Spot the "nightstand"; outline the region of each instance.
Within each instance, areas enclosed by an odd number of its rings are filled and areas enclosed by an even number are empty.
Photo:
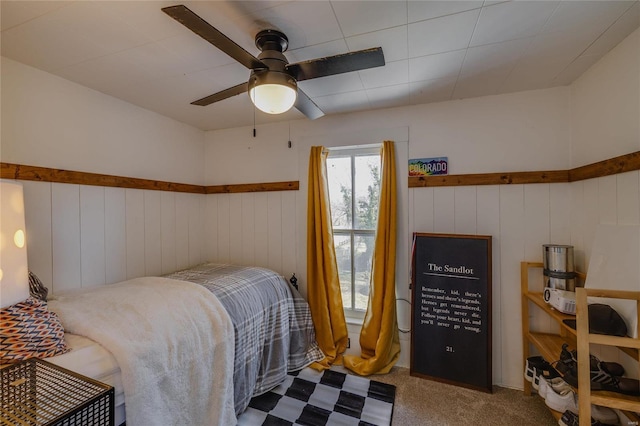
[[[58,426],[114,426],[114,388],[43,360],[34,358],[15,364],[10,365],[0,370],[0,421],[1,425]]]

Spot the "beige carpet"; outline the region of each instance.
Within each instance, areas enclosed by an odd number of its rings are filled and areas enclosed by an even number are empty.
[[[497,387],[492,394],[415,377],[409,375],[409,369],[394,367],[390,374],[369,376],[370,379],[395,385],[397,387],[392,426],[430,426],[461,425],[550,426],[558,424],[544,404],[544,400],[536,395],[526,397],[522,391]]]

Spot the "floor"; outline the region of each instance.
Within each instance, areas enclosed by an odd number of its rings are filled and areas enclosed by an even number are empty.
[[[435,426],[458,425],[552,426],[558,424],[544,403],[544,400],[536,395],[526,397],[522,391],[494,386],[492,394],[411,376],[407,368],[394,367],[388,375],[373,375],[370,379],[395,385],[397,387],[392,426]]]

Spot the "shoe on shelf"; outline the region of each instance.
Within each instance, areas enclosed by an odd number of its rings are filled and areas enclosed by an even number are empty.
[[[545,360],[540,356],[533,356],[535,357],[530,357],[526,359],[525,365],[524,376],[525,380],[532,382],[536,372],[535,365],[540,364]]]
[[[556,392],[553,388],[548,388],[545,400],[545,404],[552,410],[562,413],[569,411],[575,413],[579,412],[578,399],[577,394],[572,390],[565,391],[560,393]],[[591,414],[592,418],[604,424],[617,424],[619,420],[617,415],[613,409],[591,404]]]
[[[549,379],[561,376],[556,369],[541,356],[534,356],[527,358],[525,365],[524,377],[527,381],[531,382],[534,389],[539,390],[540,378]]]
[[[616,362],[609,362],[601,361],[596,357],[594,355],[590,355],[590,371],[602,371],[612,376],[617,377],[621,377],[626,373],[622,365]],[[577,351],[576,353],[576,360],[577,358]]]
[[[558,412],[564,412],[568,410],[576,412],[578,411],[578,402],[576,393],[571,389],[557,392],[551,388],[547,388],[545,400],[545,404],[551,409]]]
[[[539,383],[538,394],[545,400],[549,388],[551,388],[557,393],[561,393],[565,391],[572,390],[572,387],[565,381],[560,377],[550,379],[540,378]]]
[[[590,354],[590,369],[592,373],[602,373],[616,377],[620,377],[624,375],[625,371],[622,365],[616,362],[609,362],[601,361],[595,356]],[[567,368],[572,369],[577,366],[577,350],[568,351],[568,344],[563,344],[560,356],[560,360]]]
[[[594,356],[590,354],[590,386],[592,390],[602,390],[636,396],[640,396],[640,382],[636,379],[621,377],[619,375],[624,374],[624,369],[620,364],[613,362],[601,362]],[[574,387],[578,388],[578,383],[577,350],[570,351],[566,348],[569,346],[565,343],[562,347],[560,358],[556,366],[558,370],[563,376],[564,380]]]
[[[640,381],[636,379],[621,377],[620,378],[616,377],[612,382],[606,383],[591,381],[590,386],[591,390],[599,390],[613,392],[633,396],[640,396]],[[570,373],[563,376],[564,380],[572,386],[576,388],[578,387],[578,378]]]
[[[579,426],[579,419],[578,415],[571,411],[567,409],[562,415],[558,422],[559,425],[564,426]],[[591,418],[591,426],[612,426],[619,425],[619,420],[616,419],[616,423],[604,423],[595,419]]]

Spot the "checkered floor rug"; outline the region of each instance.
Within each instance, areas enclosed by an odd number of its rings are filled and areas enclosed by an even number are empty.
[[[238,419],[238,426],[274,426],[297,425],[320,426],[330,425],[361,426],[387,426],[391,424],[396,387],[395,386],[340,372],[329,370],[318,372],[309,368],[289,374],[283,383],[271,391],[252,399],[247,409]]]

